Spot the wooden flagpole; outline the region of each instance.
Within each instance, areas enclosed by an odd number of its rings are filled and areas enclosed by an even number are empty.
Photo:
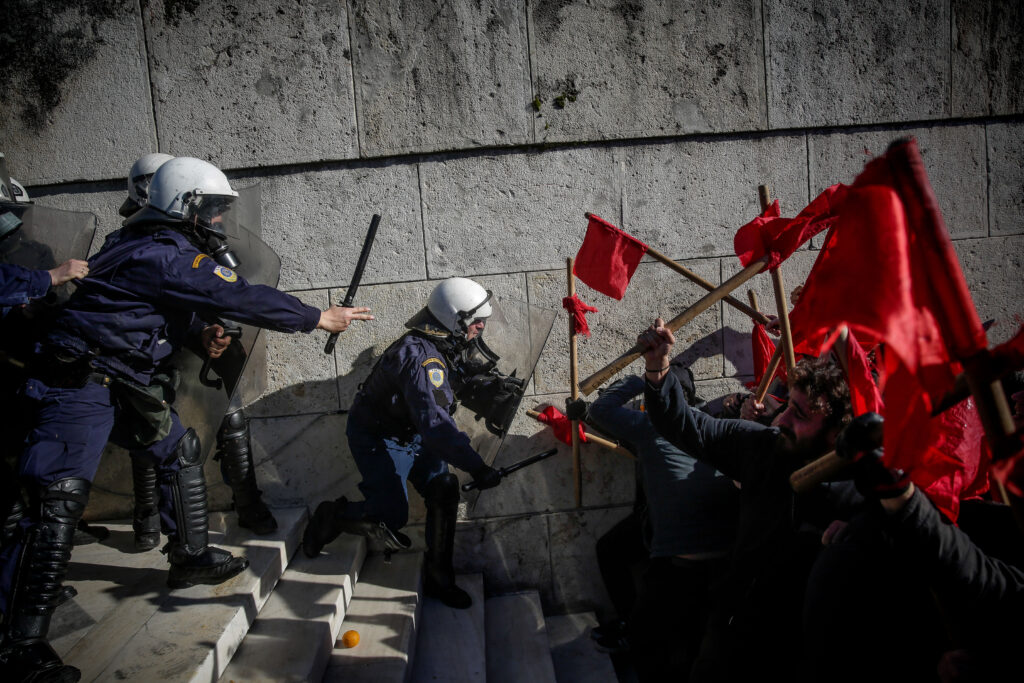
[[[591,433],[591,432],[584,430],[586,439],[586,443],[593,443],[603,447],[617,454],[632,460],[636,459],[634,455],[627,449],[616,443]],[[527,409],[526,415],[536,420],[540,421],[540,412]]]
[[[780,267],[776,267],[771,273],[772,282],[777,306],[782,338],[782,345],[787,371],[791,372],[796,363],[788,314],[788,307],[782,275]],[[762,213],[767,209],[771,202],[769,189],[767,185],[760,185],[758,189]]]
[[[571,424],[571,436],[572,458],[575,504],[577,508],[582,506],[582,474],[580,457],[579,422],[574,420]],[[572,401],[579,399],[578,378],[577,351],[577,337],[574,316],[570,314],[569,319],[570,388]],[[567,260],[567,282],[568,296],[573,297],[575,293],[574,259],[570,256]]]

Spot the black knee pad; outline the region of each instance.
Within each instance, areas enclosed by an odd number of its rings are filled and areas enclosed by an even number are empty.
[[[241,409],[226,414],[221,424],[218,435],[218,442],[244,437],[248,431],[248,427],[244,411]]]
[[[91,485],[89,481],[83,478],[73,477],[56,481],[43,488],[39,493],[41,520],[46,521],[54,521],[76,525],[81,518],[88,502]]]
[[[424,495],[425,501],[428,506],[446,506],[457,505],[460,497],[458,480],[456,476],[448,471],[431,479],[426,486]]]
[[[188,428],[186,432],[181,438],[175,448],[174,452],[178,462],[182,468],[200,464],[202,454],[200,440],[194,429]]]

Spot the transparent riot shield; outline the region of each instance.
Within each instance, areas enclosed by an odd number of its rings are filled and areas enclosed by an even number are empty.
[[[184,425],[195,429],[200,438],[204,454],[212,453],[217,432],[226,412],[242,408],[263,393],[266,381],[266,363],[265,344],[261,329],[224,319],[217,321],[227,329],[236,329],[232,343],[219,359],[208,359],[188,349],[179,350],[172,362],[181,372],[181,381],[174,404]],[[227,244],[239,262],[237,273],[251,283],[276,286],[279,280],[280,258],[260,237],[260,189],[259,184],[239,191],[239,197],[224,215],[224,226],[228,237]]]
[[[476,348],[464,349],[458,354],[464,370],[465,383],[454,388],[459,402],[454,418],[458,427],[468,435],[474,448],[489,465],[497,455],[511,422],[515,418],[553,324],[557,311],[538,308],[521,301],[495,295],[491,302],[493,314],[487,319],[485,329]]]
[[[72,258],[85,260],[96,231],[97,217],[91,213],[60,210],[27,203],[0,202],[0,220],[7,229],[0,239],[0,263],[19,265],[25,268],[48,270]],[[68,283],[56,289],[57,297],[63,300],[70,294],[72,284]]]

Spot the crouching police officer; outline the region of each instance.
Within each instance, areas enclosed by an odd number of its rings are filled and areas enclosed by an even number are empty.
[[[0,557],[0,608],[4,613],[0,666],[4,680],[77,680],[78,670],[64,665],[45,639],[55,598],[69,565],[74,529],[85,508],[101,454],[116,421],[150,386],[162,363],[207,319],[219,316],[278,331],[344,331],[352,320],[370,320],[365,308],[319,310],[273,288],[250,284],[208,256],[224,246],[223,215],[237,196],[222,171],[200,159],[179,157],[163,164],[152,178],[146,208],[132,215],[89,262],[90,271],[54,322],[23,391],[33,404],[35,418],[19,464],[19,473],[33,502],[20,542],[7,546]],[[173,410],[157,428],[162,438],[148,449],[157,464],[161,493],[174,501],[174,528],[168,546],[171,588],[201,583],[218,584],[244,570],[248,562],[208,544],[207,507],[200,444],[194,430],[184,428]],[[213,346],[208,331],[205,338],[207,350]]]
[[[459,493],[458,479],[448,469],[448,462],[471,474],[481,490],[495,486],[501,481],[498,472],[484,463],[465,433],[459,430],[452,418],[458,389],[468,380],[463,352],[482,334],[491,311],[490,293],[472,280],[453,277],[440,283],[431,293],[427,307],[405,324],[411,330],[386,349],[357,394],[347,420],[348,444],[363,479],[359,485],[365,501],[348,501],[345,497],[319,504],[304,534],[303,547],[306,556],[315,557],[325,545],[343,532],[362,534],[383,541],[389,551],[409,548],[410,539],[399,531],[408,520],[407,479],[424,498],[427,506],[425,592],[454,608],[468,608],[472,598],[455,584],[452,558]]]

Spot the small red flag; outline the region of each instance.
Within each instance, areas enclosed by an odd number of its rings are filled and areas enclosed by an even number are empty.
[[[759,386],[774,353],[776,346],[769,336],[763,324],[756,323],[751,333],[751,341],[754,370],[754,379],[745,385],[752,389]],[[779,363],[772,379],[779,376],[784,383],[788,380],[784,363]]]
[[[583,282],[593,289],[617,300],[621,300],[631,278],[648,247],[643,243],[606,221],[590,213],[587,231],[574,263],[574,273]]]
[[[835,208],[845,194],[846,186],[837,184],[825,190],[794,218],[780,218],[780,210],[778,201],[773,202],[760,216],[740,228],[734,237],[734,249],[744,268],[770,254],[767,268],[774,269],[812,237],[830,226],[836,217]]]
[[[583,302],[575,294],[571,297],[564,297],[562,301],[563,306],[569,313],[572,316],[573,324],[574,333],[589,336],[590,330],[586,318],[586,313],[595,313],[599,310]]]
[[[549,406],[539,413],[538,420],[550,426],[556,438],[565,443],[571,445],[571,421],[554,406]],[[586,436],[581,423],[578,423],[579,439],[582,442],[586,442]]]

